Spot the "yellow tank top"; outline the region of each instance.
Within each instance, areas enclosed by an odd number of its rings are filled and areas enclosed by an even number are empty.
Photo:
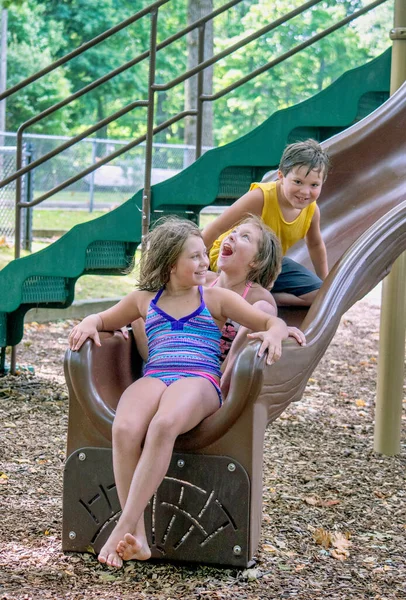
[[[316,206],[316,202],[312,203],[303,209],[295,220],[291,222],[285,221],[281,210],[279,204],[277,196],[276,181],[265,183],[252,183],[250,187],[250,191],[258,187],[263,191],[264,197],[264,203],[261,218],[275,233],[281,242],[283,254],[285,255],[288,249],[306,236],[312,220]],[[213,271],[217,271],[217,260],[221,243],[224,238],[229,234],[231,229],[220,236],[213,244],[209,254],[210,262],[210,267]]]

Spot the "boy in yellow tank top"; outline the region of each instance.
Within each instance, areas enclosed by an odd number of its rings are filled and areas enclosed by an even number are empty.
[[[215,271],[221,242],[233,226],[249,214],[258,215],[276,233],[282,244],[283,254],[299,240],[305,240],[316,274],[284,255],[282,266],[282,270],[273,287],[272,292],[278,305],[310,306],[328,273],[327,254],[320,230],[320,212],[316,203],[327,175],[329,166],[329,159],[327,154],[315,140],[309,140],[288,145],[285,149],[279,165],[278,180],[267,183],[253,183],[249,191],[240,198],[204,229],[202,233],[206,246],[210,249],[210,266]]]

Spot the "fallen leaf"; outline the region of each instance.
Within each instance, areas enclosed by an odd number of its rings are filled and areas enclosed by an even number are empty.
[[[320,501],[318,498],[314,497],[305,497],[304,500],[307,504],[314,506],[318,506]]]
[[[332,542],[332,540],[331,533],[326,530],[322,528],[317,528],[313,533],[313,538],[317,544],[321,545],[322,547],[326,549],[330,547]]]
[[[385,498],[389,497],[389,494],[386,494],[382,492],[379,490],[374,490],[374,494],[379,498],[381,499],[385,499]]]
[[[263,544],[263,549],[264,551],[272,553],[277,552],[277,549],[273,546],[269,544]]]
[[[312,506],[325,507],[329,507],[334,506],[340,504],[340,500],[335,499],[325,500],[321,499],[317,497],[305,497],[304,500],[306,503]]]
[[[331,537],[331,543],[333,547],[330,551],[331,556],[341,561],[346,560],[349,556],[349,548],[352,543],[349,539],[349,534],[343,534],[339,532],[334,532]]]
[[[344,554],[335,550],[336,549],[330,549],[330,555],[334,558],[338,560],[342,561],[346,560],[347,556]]]
[[[340,502],[339,500],[335,500],[331,499],[333,500],[322,500],[321,502],[321,506],[327,507],[334,506],[340,504]]]
[[[248,568],[250,569],[245,569],[242,573],[242,578],[249,580],[247,581],[252,581],[257,579],[260,574],[260,569],[256,568]]]
[[[101,573],[100,575],[100,579],[102,579],[104,581],[116,581],[118,575],[115,575],[107,573]]]

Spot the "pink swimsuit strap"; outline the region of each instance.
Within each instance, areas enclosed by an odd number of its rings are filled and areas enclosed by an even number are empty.
[[[251,281],[247,282],[244,290],[241,296],[244,300],[245,299],[247,295],[253,284]],[[214,287],[219,279],[219,277],[218,277],[210,284],[209,288]]]

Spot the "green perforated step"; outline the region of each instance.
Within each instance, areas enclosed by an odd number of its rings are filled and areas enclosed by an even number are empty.
[[[230,167],[226,168],[222,171],[217,195],[217,199],[234,199],[239,197],[248,191],[250,184],[255,181],[260,181],[268,169],[263,167],[262,168],[238,166],[239,167]]]
[[[131,271],[134,266],[134,259],[136,244],[126,242],[98,240],[90,244],[86,251],[85,269],[86,273],[98,274],[125,274]]]
[[[43,304],[55,302],[59,303],[63,303],[66,301],[68,294],[68,280],[62,277],[44,276],[33,276],[25,280],[22,287],[22,296],[21,300],[22,304]]]

